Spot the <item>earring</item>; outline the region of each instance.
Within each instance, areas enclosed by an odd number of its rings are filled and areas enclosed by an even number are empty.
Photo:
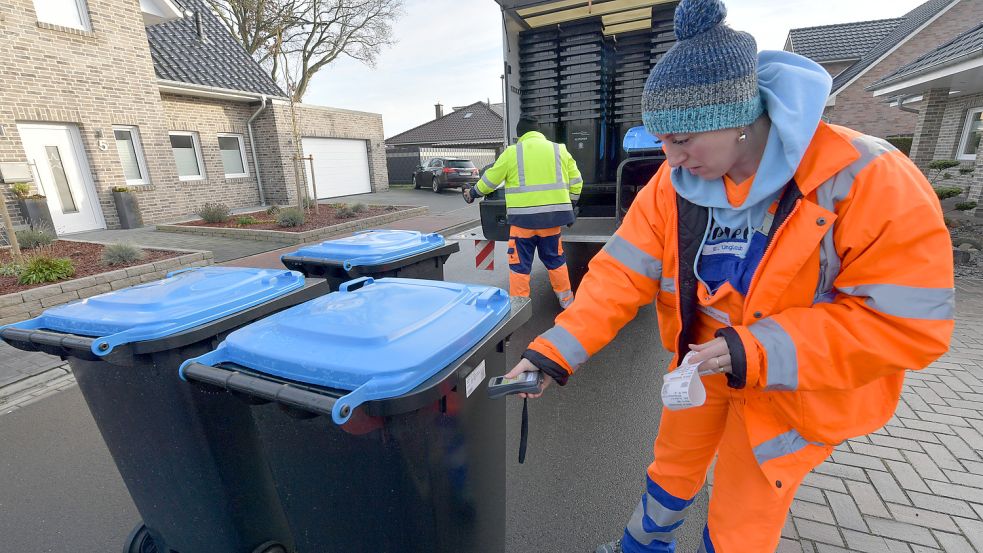
[[[746,141],[747,137],[746,131],[742,131],[740,135],[738,136],[737,140],[740,142]]]

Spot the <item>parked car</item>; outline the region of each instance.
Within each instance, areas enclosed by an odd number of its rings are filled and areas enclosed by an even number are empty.
[[[413,175],[414,188],[429,187],[437,194],[444,188],[460,188],[473,185],[479,180],[479,172],[473,162],[465,159],[433,158],[426,165],[417,167]]]

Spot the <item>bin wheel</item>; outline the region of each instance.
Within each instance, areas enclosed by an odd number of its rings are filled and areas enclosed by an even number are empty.
[[[289,553],[285,546],[276,542],[267,542],[254,549],[252,553]]]
[[[440,193],[441,191],[441,187],[438,179],[435,175],[432,180],[432,191],[435,193]]]
[[[140,522],[131,532],[124,548],[123,553],[161,553],[153,539],[146,525]]]

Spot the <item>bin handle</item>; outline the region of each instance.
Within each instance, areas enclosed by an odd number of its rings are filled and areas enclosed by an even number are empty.
[[[341,284],[339,287],[339,291],[344,292],[350,292],[371,284],[375,281],[373,277],[360,277]]]
[[[505,291],[498,288],[493,287],[484,291],[475,298],[474,303],[475,306],[482,309],[487,307],[497,298],[506,295]]]
[[[89,357],[96,338],[86,337],[34,328],[20,328],[13,326],[8,326],[0,330],[0,337],[9,342],[39,346],[34,350],[39,350],[52,355],[65,355],[69,354],[85,358]]]
[[[182,379],[209,384],[226,390],[238,392],[316,414],[331,417],[337,400],[331,397],[301,389],[291,385],[272,381],[261,378],[232,369],[219,368],[191,361],[182,366],[180,370]]]

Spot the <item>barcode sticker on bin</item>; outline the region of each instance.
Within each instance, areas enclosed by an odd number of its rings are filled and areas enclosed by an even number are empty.
[[[485,379],[486,374],[485,361],[482,361],[466,378],[466,397],[470,397],[474,390],[478,388]]]

